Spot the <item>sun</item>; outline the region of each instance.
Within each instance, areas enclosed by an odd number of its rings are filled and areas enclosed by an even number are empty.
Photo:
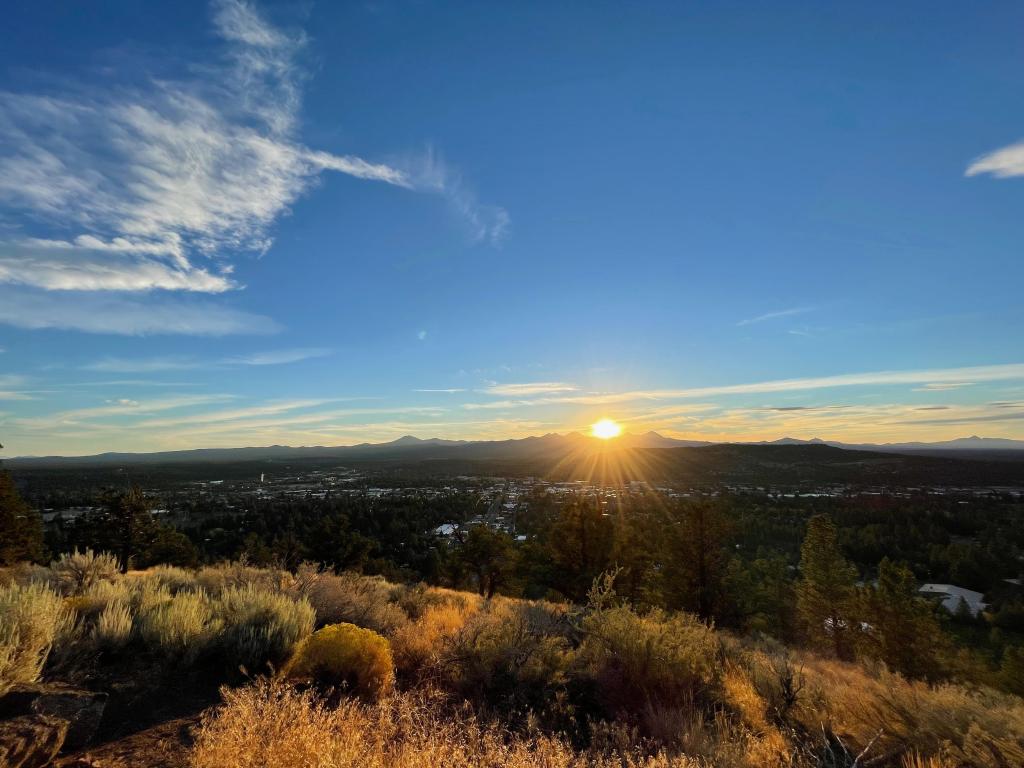
[[[619,436],[622,431],[622,427],[612,419],[604,418],[591,425],[591,436],[604,440],[608,440]]]

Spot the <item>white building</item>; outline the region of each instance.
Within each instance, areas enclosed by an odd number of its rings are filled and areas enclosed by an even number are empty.
[[[972,615],[976,616],[988,606],[983,600],[983,594],[975,591],[949,584],[938,584],[926,583],[919,589],[919,593],[924,596],[941,598],[942,605],[950,614],[956,614],[962,599],[966,604]]]

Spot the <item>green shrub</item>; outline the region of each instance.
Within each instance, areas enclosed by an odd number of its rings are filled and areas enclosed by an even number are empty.
[[[722,671],[718,643],[713,630],[689,613],[668,614],[657,610],[641,615],[625,605],[591,611],[583,620],[582,627],[585,634],[581,654],[597,681],[607,705],[617,711],[636,711],[638,707],[650,701],[669,704],[704,698],[716,688]]]
[[[113,580],[119,572],[118,561],[113,555],[103,552],[95,553],[90,548],[81,553],[76,547],[73,553],[63,553],[58,560],[51,563],[50,570],[63,593],[67,595],[80,595],[98,582],[105,580]]]
[[[313,608],[306,599],[295,600],[285,594],[263,590],[250,584],[240,587],[228,587],[215,602],[214,613],[225,622],[221,642],[228,661],[255,671],[268,663],[277,664],[286,658],[294,646],[312,633],[315,615]]]
[[[205,593],[199,592],[182,592],[164,601],[156,603],[140,613],[138,621],[140,638],[147,647],[158,652],[169,660],[191,663],[209,647],[216,637],[222,626],[220,618],[216,616]]]
[[[58,595],[42,583],[25,586],[12,585],[0,588],[0,693],[6,692],[12,684],[37,681],[55,642],[73,626],[73,614]]]
[[[479,610],[466,619],[463,626],[449,638],[444,638],[438,669],[442,681],[469,697],[477,698],[507,710],[543,712],[560,696],[567,681],[566,675],[572,659],[562,609],[551,604],[492,598]]]
[[[387,639],[372,631],[347,623],[341,623],[327,626],[315,632],[299,645],[285,670],[286,676],[295,679],[310,678],[322,684],[336,685],[347,684],[357,693],[370,698],[377,698],[389,691],[394,683],[394,666],[390,644]]]

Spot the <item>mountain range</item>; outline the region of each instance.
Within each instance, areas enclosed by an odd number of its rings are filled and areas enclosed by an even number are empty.
[[[843,450],[985,459],[1024,460],[1024,440],[972,436],[939,442],[873,443],[853,444],[815,438],[808,440],[786,437],[772,441],[727,443],[666,437],[654,431],[639,434],[625,433],[607,444],[578,432],[548,434],[523,438],[491,441],[448,440],[437,438],[423,439],[409,435],[384,443],[364,443],[348,446],[281,446],[193,449],[144,453],[112,452],[86,456],[15,457],[3,460],[8,467],[74,465],[273,460],[305,458],[373,459],[432,458],[463,458],[472,460],[543,458],[589,447],[606,447],[646,449],[697,448],[719,445],[776,446],[826,446]]]

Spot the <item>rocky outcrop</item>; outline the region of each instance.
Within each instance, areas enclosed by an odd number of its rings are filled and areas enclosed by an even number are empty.
[[[51,763],[64,744],[69,725],[67,720],[48,715],[32,714],[0,721],[0,768],[43,768]]]
[[[98,730],[107,700],[107,694],[48,684],[24,684],[16,686],[0,698],[0,718],[19,719],[26,716],[37,715],[55,718],[67,723],[62,747],[67,750],[77,750],[88,744]]]

